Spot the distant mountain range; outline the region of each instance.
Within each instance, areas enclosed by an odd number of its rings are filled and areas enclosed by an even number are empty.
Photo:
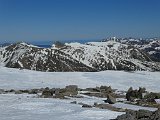
[[[0,65],[3,66],[14,68],[27,69],[41,71],[51,71],[49,72],[58,71],[83,71],[87,72],[92,71],[115,70],[123,70],[128,71],[143,70],[156,71],[160,71],[160,40],[150,40],[124,39],[118,39],[115,38],[111,39],[106,39],[101,42],[89,42],[84,44],[78,43],[54,44],[53,44],[51,48],[45,48],[36,46],[21,42],[9,45],[1,46],[0,49]]]

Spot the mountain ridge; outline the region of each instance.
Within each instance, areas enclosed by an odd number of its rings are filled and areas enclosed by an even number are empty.
[[[85,44],[77,43],[66,43],[62,46],[57,47],[54,43],[51,48],[44,48],[36,46],[22,42],[9,45],[10,46],[0,47],[0,65],[7,67],[25,69],[35,70],[40,71],[59,72],[66,71],[64,72],[77,71],[88,72],[93,71],[116,70],[134,71],[137,70],[160,71],[160,62],[158,57],[154,56],[155,52],[159,55],[159,51],[160,43],[159,41],[153,41],[141,44],[136,43],[127,41],[108,40],[103,42],[89,42]]]

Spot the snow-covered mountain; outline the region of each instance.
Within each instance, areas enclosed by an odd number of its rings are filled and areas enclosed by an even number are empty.
[[[65,53],[55,49],[51,49],[41,48],[31,45],[24,43],[16,43],[18,44],[13,44],[9,46],[3,47],[0,50],[0,64],[3,66],[14,68],[21,68],[40,71],[95,71],[95,70],[87,66],[72,58],[70,55],[66,54]]]
[[[21,68],[42,71],[92,71],[115,70],[128,70],[126,71],[135,70],[143,70],[156,71],[160,71],[160,62],[154,58],[153,57],[154,52],[149,51],[149,52],[145,49],[147,48],[154,45],[155,46],[155,50],[159,51],[159,47],[160,47],[159,43],[155,42],[159,45],[156,45],[152,40],[152,44],[147,42],[142,44],[134,44],[127,41],[120,41],[108,40],[110,41],[100,42],[89,42],[85,44],[75,43],[67,43],[64,45],[59,46],[53,45],[52,48],[42,48],[24,43],[18,43],[3,47],[0,48],[0,64],[7,67]]]
[[[156,40],[150,39],[152,40],[122,40],[121,42],[129,45],[133,45],[133,46],[138,48],[144,51],[148,54],[149,54],[149,55],[153,61],[155,61],[160,62],[160,40]]]
[[[153,61],[151,57],[147,52],[143,51],[143,48],[142,48],[127,44],[123,44],[123,43],[110,40],[111,41],[101,42],[90,42],[86,44],[74,43],[66,44],[66,47],[60,49],[60,51],[62,51],[70,55],[75,59],[87,65],[100,71],[103,70],[147,70],[160,70],[160,63],[158,62]]]

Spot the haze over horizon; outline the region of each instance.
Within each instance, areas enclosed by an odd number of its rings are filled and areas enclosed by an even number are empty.
[[[44,41],[48,42],[52,41],[83,40],[91,40],[102,39],[108,37],[114,36],[121,37],[160,37],[160,13],[159,15],[160,7],[160,0],[125,0],[121,1],[117,0],[0,0],[0,43],[5,42],[13,42],[20,41],[33,42]]]

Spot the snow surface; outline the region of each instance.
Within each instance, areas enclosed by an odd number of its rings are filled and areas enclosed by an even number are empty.
[[[154,49],[159,50],[160,50],[160,47],[157,47]]]
[[[136,110],[140,110],[140,109],[152,111],[156,111],[157,109],[158,108],[145,107],[138,106],[129,104],[120,103],[116,103],[112,105],[115,106],[113,107],[127,109]]]
[[[129,87],[134,87],[132,88],[136,89],[139,87],[146,87],[147,91],[158,92],[160,91],[160,85],[159,87],[160,81],[160,72],[139,71],[133,72],[117,71],[113,71],[93,72],[43,72],[27,70],[21,70],[12,68],[0,67],[0,88],[3,89],[24,89],[39,88],[43,87],[58,88],[63,88],[67,85],[77,85],[81,88],[94,87],[104,85],[110,86],[115,89],[121,90],[125,90],[125,91],[129,89]]]
[[[131,86],[135,88],[141,87],[145,87],[151,91],[158,91],[159,93],[160,87],[160,81],[159,72],[149,72],[145,71],[133,72],[115,71],[93,72],[42,72],[27,70],[21,70],[10,68],[0,67],[0,89],[26,89],[46,87],[54,88],[55,87],[59,87],[63,88],[67,85],[77,85],[81,88],[92,87],[104,85],[109,85],[114,88],[118,88],[118,90],[127,90]],[[0,120],[59,120],[107,120],[116,118],[119,115],[124,114],[124,112],[117,112],[108,110],[104,110],[96,108],[82,108],[81,105],[73,104],[69,102],[75,101],[80,102],[91,105],[95,102],[99,103],[103,103],[103,98],[90,97],[84,95],[84,98],[73,98],[65,100],[56,99],[48,98],[36,98],[35,95],[22,94],[16,95],[18,94],[0,94]],[[130,105],[122,103],[117,103],[113,106],[120,108],[124,108],[137,110],[140,109],[144,109],[153,111],[157,109],[153,108],[150,108]]]
[[[74,104],[70,104],[70,101],[68,100],[51,99],[43,98],[37,98],[31,97],[31,95],[24,94],[18,95],[10,94],[6,94],[4,95],[0,95],[0,119],[3,120],[65,120],[107,120],[116,118],[116,116],[123,114],[125,114],[121,112],[117,112],[106,110],[99,109],[93,108],[94,109],[87,108],[83,108],[80,106]]]
[[[106,120],[113,119],[117,117],[119,115],[124,114],[124,112],[118,112],[112,111],[105,109],[106,110],[95,108],[82,108],[81,105],[73,104],[69,103],[74,100],[75,100],[79,103],[81,102],[87,104],[94,105],[90,103],[99,102],[97,103],[101,102],[102,98],[90,97],[84,96],[84,98],[73,98],[65,100],[56,99],[48,98],[36,98],[36,95],[20,94],[2,94],[4,95],[0,95],[0,116],[1,120],[54,120],[52,119],[59,120]],[[151,108],[136,106],[121,103],[117,103],[113,106],[120,108],[126,108],[136,110],[143,109],[153,111],[157,110],[155,108]]]

